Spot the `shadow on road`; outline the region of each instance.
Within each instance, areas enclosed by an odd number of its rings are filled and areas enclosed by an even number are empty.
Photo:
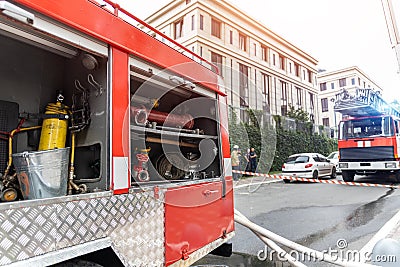
[[[393,189],[389,189],[385,194],[381,196],[377,199],[371,202],[365,204],[359,207],[350,214],[346,219],[346,226],[349,228],[359,227],[359,226],[367,224],[370,221],[379,213],[382,212],[382,208],[388,196],[389,196],[395,192],[395,190]]]
[[[375,200],[358,207],[348,215],[344,221],[333,226],[311,234],[297,241],[302,244],[308,246],[317,241],[322,239],[333,232],[337,232],[343,229],[349,230],[365,225],[369,222],[373,220],[378,214],[382,212],[382,208],[388,196],[389,196],[395,192],[395,189],[389,189],[386,193]]]

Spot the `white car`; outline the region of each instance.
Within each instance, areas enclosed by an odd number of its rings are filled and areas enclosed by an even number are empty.
[[[319,177],[328,176],[333,179],[336,178],[336,169],[334,164],[329,161],[326,157],[320,154],[316,153],[302,153],[300,154],[296,154],[289,156],[285,162],[282,167],[282,171],[283,175],[298,177],[319,179]],[[284,179],[284,182],[291,182],[287,179]]]
[[[335,151],[330,154],[329,154],[327,158],[330,162],[334,164],[336,169],[336,173],[341,173],[341,169],[339,167],[339,152],[337,151]]]

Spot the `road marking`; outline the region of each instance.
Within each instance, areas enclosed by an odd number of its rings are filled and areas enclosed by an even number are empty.
[[[368,255],[365,253],[371,253],[373,248],[377,242],[384,238],[386,238],[390,233],[398,224],[400,221],[400,209],[390,220],[386,222],[384,226],[373,236],[370,240],[360,251],[360,255]]]
[[[247,186],[256,185],[266,184],[280,182],[280,180],[271,180],[269,181],[259,182],[255,183],[251,183],[240,185],[233,187],[236,189],[242,188]]]

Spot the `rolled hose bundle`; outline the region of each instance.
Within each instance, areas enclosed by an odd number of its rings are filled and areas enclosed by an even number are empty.
[[[148,110],[144,107],[139,107],[131,106],[131,115],[132,119],[136,124],[140,125],[144,125],[147,121],[151,122],[155,122],[164,126],[168,126],[179,127],[187,129],[192,129],[194,126],[194,120],[192,116],[188,114],[181,115],[162,112],[154,110]]]

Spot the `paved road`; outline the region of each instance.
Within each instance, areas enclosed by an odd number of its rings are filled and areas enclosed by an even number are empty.
[[[355,249],[360,250],[372,237],[400,208],[400,195],[399,190],[376,188],[296,182],[288,184],[280,182],[261,185],[256,191],[256,186],[246,187],[240,187],[235,190],[235,207],[254,222],[284,237],[301,244],[321,251],[329,248],[336,249],[338,239],[345,239],[348,245],[348,249]],[[236,223],[236,236],[233,240],[233,250],[236,252],[256,255],[258,251],[264,248],[264,244],[247,229]],[[356,177],[356,181],[363,182],[379,182],[382,177]],[[390,179],[385,184],[393,183]]]

